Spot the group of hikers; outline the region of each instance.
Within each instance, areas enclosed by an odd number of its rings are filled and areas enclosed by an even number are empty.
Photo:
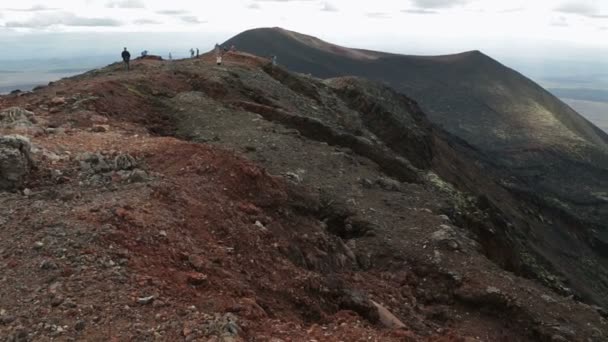
[[[216,56],[216,63],[218,66],[223,64],[223,57],[225,53],[230,52],[236,52],[236,48],[233,44],[230,48],[223,47],[216,43],[215,45],[214,52]],[[127,48],[125,47],[121,55],[125,66],[125,70],[128,71],[130,70],[130,65],[131,55]],[[190,58],[200,58],[200,52],[198,48],[190,48]],[[277,55],[269,56],[270,61],[273,66],[277,66]],[[142,57],[146,57],[148,55],[148,51],[144,50],[141,54]],[[169,53],[169,60],[172,60],[173,58],[171,53]]]

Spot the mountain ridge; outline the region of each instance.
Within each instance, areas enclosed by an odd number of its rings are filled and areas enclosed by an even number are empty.
[[[567,212],[585,225],[608,230],[608,205],[603,203],[598,206],[581,206],[576,198],[586,198],[590,202],[598,200],[597,194],[608,192],[608,182],[603,175],[608,168],[608,135],[577,113],[571,108],[528,78],[480,52],[435,57],[394,55],[373,60],[360,61],[306,45],[289,37],[298,34],[281,29],[254,29],[235,36],[226,42],[248,52],[261,54],[268,49],[279,55],[279,62],[290,70],[323,78],[354,75],[381,82],[414,99],[419,103],[432,122],[491,156],[492,162],[513,171],[509,177],[514,176],[523,184],[512,187],[515,192],[524,191],[533,196],[539,193],[546,205]],[[502,183],[508,188],[513,182],[506,180]]]
[[[586,231],[572,238],[567,219],[538,205],[526,194],[516,195],[500,184],[504,170],[480,149],[432,124],[417,101],[386,86],[360,77],[314,78],[271,65],[269,58],[229,51],[220,67],[211,53],[196,59],[165,61],[157,57],[134,60],[128,73],[120,62],[27,92],[0,97],[0,135],[0,158],[18,158],[22,167],[15,169],[0,161],[0,175],[13,187],[0,193],[0,271],[0,333],[13,339],[194,340],[361,340],[450,342],[482,336],[493,341],[577,340],[599,342],[608,336],[603,309],[585,303],[605,305],[607,273],[586,240]]]
[[[281,42],[283,51],[287,56],[278,56],[288,68],[298,72],[308,72],[307,68],[311,68],[307,63],[299,60],[292,62],[291,58],[292,54],[302,53],[302,59],[307,59],[306,53],[301,48],[288,46],[293,43],[282,41],[280,36],[294,39],[296,43],[308,48],[312,48],[335,56],[350,58],[349,51],[364,51],[378,56],[378,58],[395,59],[409,58],[412,63],[420,63],[415,67],[426,68],[430,62],[459,63],[456,67],[463,70],[458,71],[465,73],[472,68],[480,68],[487,64],[493,72],[498,66],[510,72],[516,72],[518,76],[525,77],[512,69],[502,65],[490,57],[477,50],[469,51],[451,55],[425,56],[404,55],[366,50],[347,48],[325,42],[313,37],[275,27],[249,30],[242,33],[225,42],[225,45],[238,45],[242,51],[254,52],[260,55],[271,55],[275,44],[269,41]],[[353,73],[347,73],[342,70],[353,71],[346,66],[334,70],[321,70],[313,73],[321,78],[349,74],[353,74],[376,80],[383,81],[380,77],[372,75],[366,70],[360,70]],[[602,131],[599,138],[592,134],[589,138],[597,143],[602,142],[605,149],[608,144],[608,135]],[[316,44],[306,46],[306,40],[315,39]],[[332,59],[328,63],[327,57],[321,61],[325,65],[332,65]],[[338,49],[320,48],[318,45],[335,47]],[[586,119],[580,117],[587,122],[581,124],[586,126],[591,125]],[[398,90],[402,90],[393,82],[389,81]],[[530,85],[537,85],[533,82],[526,79]],[[542,96],[553,96],[547,92]],[[287,52],[283,50],[291,50],[299,52]],[[266,49],[267,53],[259,52]],[[300,61],[304,65],[297,65]],[[306,36],[306,39],[298,38]],[[255,39],[262,39],[260,42]]]

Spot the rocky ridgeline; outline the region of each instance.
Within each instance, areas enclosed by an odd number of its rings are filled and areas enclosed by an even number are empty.
[[[475,152],[431,125],[415,102],[385,87],[356,78],[321,80],[291,73],[252,55],[229,53],[224,66],[216,66],[212,58],[168,62],[153,58],[134,61],[132,73],[124,73],[118,64],[26,93],[0,97],[0,335],[11,341],[60,340],[139,340],[224,342],[349,341],[604,341],[608,331],[603,309],[581,303],[580,298],[554,292],[534,281],[540,268],[554,284],[565,282],[544,264],[525,273],[517,262],[525,256],[529,266],[538,259],[527,249],[516,249],[520,223],[531,218],[510,196],[493,187],[488,170],[479,168]]]

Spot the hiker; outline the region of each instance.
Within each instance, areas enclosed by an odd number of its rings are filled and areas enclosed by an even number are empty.
[[[199,48],[196,48],[196,58],[199,58],[200,54],[199,52]]]
[[[191,58],[195,58],[194,57],[195,52],[193,48],[190,49]]]
[[[130,70],[130,60],[131,56],[129,52],[125,46],[123,53],[122,51],[122,58],[125,65],[125,70],[128,71]]]
[[[216,61],[216,62],[218,66],[222,65],[222,56],[220,53],[218,56],[217,54]]]
[[[271,58],[271,62],[273,66],[276,66],[277,64],[277,56],[275,55],[274,54]]]
[[[220,54],[221,50],[221,48],[219,44],[217,43],[216,43],[214,48],[216,56]]]

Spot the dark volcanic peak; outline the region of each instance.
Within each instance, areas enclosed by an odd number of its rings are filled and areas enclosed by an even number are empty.
[[[382,82],[418,101],[432,122],[484,152],[493,163],[509,170],[519,185],[505,179],[504,186],[539,197],[542,202],[601,230],[608,230],[608,203],[600,199],[608,192],[608,135],[596,127],[554,96],[526,77],[478,51],[442,56],[408,56],[343,48],[307,36],[281,29],[258,29],[245,32],[229,40],[226,44],[234,44],[244,51],[259,54],[276,54],[280,63],[291,70],[324,78],[354,75]],[[372,58],[355,58],[360,53]]]

